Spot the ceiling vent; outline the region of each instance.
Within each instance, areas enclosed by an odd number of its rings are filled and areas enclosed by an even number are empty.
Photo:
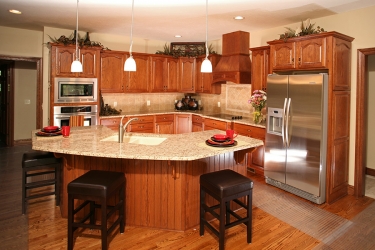
[[[242,31],[238,31],[222,35],[222,56],[220,60],[216,66],[213,71],[213,83],[221,83],[226,81],[230,81],[235,83],[246,84],[251,84],[251,64],[249,51],[250,43],[250,33]]]

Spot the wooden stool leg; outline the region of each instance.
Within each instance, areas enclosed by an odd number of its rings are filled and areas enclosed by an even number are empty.
[[[226,202],[225,201],[226,208],[226,212],[225,210],[226,216],[226,224],[229,224],[230,222],[230,212],[229,214],[230,206],[230,201]]]
[[[205,192],[201,187],[200,192],[200,236],[203,236],[204,234],[204,229],[205,213],[204,207],[205,199]]]
[[[68,195],[68,250],[73,250],[73,231],[74,231],[72,227],[74,214],[73,215],[74,207],[74,201],[71,196],[72,195]]]
[[[224,246],[225,230],[226,205],[226,204],[227,203],[222,200],[220,200],[220,212],[219,229],[219,250],[224,250]]]
[[[119,209],[120,209],[119,213],[120,219],[121,217],[120,226],[120,233],[122,234],[124,233],[125,221],[125,216],[124,214],[125,202],[124,187],[125,186],[121,187],[120,191],[120,195],[119,196],[122,203],[122,204]]]
[[[23,169],[22,174],[22,214],[25,214],[26,210],[26,186],[25,188],[26,184],[26,171],[27,170]]]
[[[248,198],[247,211],[248,222],[247,223],[247,243],[251,243],[252,241],[252,190],[250,190],[250,192],[247,198]]]
[[[107,241],[107,208],[106,199],[101,199],[101,209],[102,213],[101,226],[101,234],[102,246],[102,250],[107,250],[108,246]]]
[[[94,201],[90,201],[90,223],[91,225],[95,225],[95,216],[96,218],[95,214],[96,215],[95,211],[96,213],[95,208],[95,203]]]

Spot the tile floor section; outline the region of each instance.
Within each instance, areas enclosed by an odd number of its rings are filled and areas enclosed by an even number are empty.
[[[370,197],[375,199],[375,177],[373,176],[366,175],[365,184],[365,196]]]

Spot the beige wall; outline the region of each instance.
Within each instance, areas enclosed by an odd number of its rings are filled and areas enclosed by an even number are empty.
[[[373,169],[375,169],[375,156],[374,152],[375,144],[375,115],[374,117],[375,111],[375,54],[368,57],[368,93],[368,103],[367,108],[368,106],[367,115],[368,119],[367,128],[367,148],[366,167]]]
[[[315,23],[315,27],[319,26],[323,28],[327,31],[336,31],[355,38],[352,44],[351,82],[351,109],[350,116],[355,117],[356,96],[357,58],[357,51],[358,49],[375,47],[375,32],[370,32],[374,29],[375,17],[375,6],[364,9],[361,9],[336,15],[311,20],[312,23]],[[289,27],[294,29],[300,25],[300,23],[293,23],[295,24],[286,25],[266,30],[252,32],[250,38],[250,47],[255,47],[267,45],[267,41],[278,39],[280,34],[281,34],[286,30],[285,27]],[[355,137],[356,119],[351,119],[350,128],[350,142],[349,165],[349,184],[354,186],[354,171],[355,149]]]
[[[36,130],[36,81],[37,77],[36,70],[36,62],[28,62],[17,61],[15,64],[15,85],[14,118],[14,140],[31,139],[31,130]]]

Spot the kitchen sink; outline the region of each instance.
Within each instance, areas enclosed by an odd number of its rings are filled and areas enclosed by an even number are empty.
[[[158,145],[162,143],[163,141],[167,139],[168,138],[160,137],[153,137],[139,136],[135,136],[131,135],[129,136],[124,136],[123,139],[123,143],[139,144],[144,145]],[[103,139],[100,141],[107,141],[118,142],[118,136],[117,134]]]

